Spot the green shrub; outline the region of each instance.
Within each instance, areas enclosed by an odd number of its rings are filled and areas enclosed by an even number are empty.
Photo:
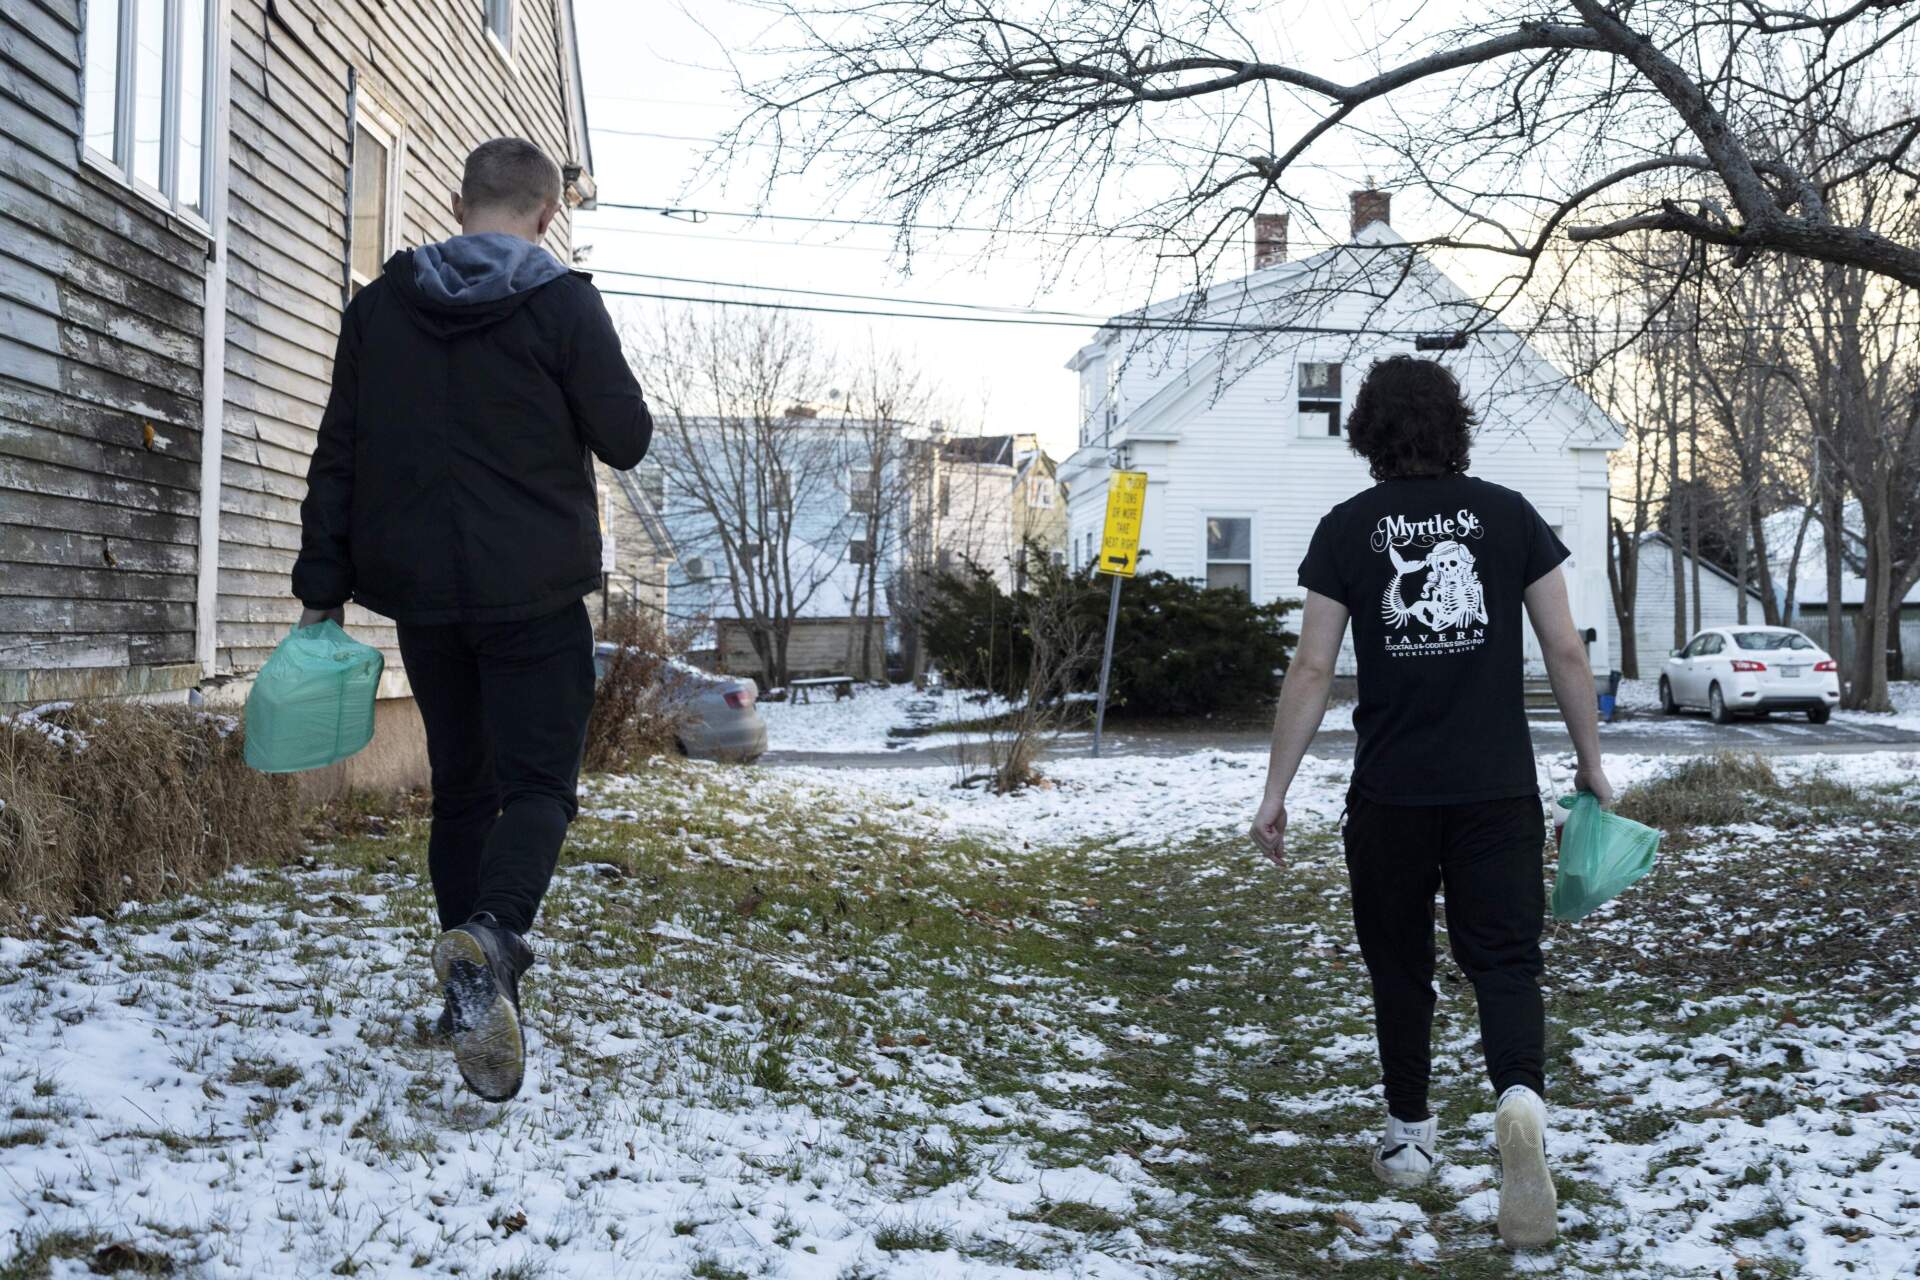
[[[1110,685],[1109,714],[1142,717],[1200,715],[1272,699],[1297,638],[1282,625],[1292,602],[1257,604],[1237,589],[1207,588],[1156,570],[1122,583]],[[1020,591],[1010,595],[982,568],[969,562],[957,570],[934,575],[927,587],[921,627],[929,655],[953,684],[1017,697],[1026,689],[1034,644],[1025,624],[1032,597],[1066,592],[1095,636],[1105,631],[1110,581],[1090,568],[1076,572],[1048,564],[1044,555],[1029,553],[1028,562],[1039,566]],[[1089,692],[1098,686],[1098,645],[1071,680],[1071,687]]]

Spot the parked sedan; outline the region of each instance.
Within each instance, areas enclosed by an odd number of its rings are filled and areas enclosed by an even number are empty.
[[[1659,685],[1662,708],[1669,715],[1687,707],[1704,707],[1716,723],[1727,724],[1738,714],[1802,710],[1813,724],[1826,723],[1840,695],[1836,662],[1801,632],[1781,627],[1731,626],[1703,630],[1669,657]]]
[[[764,754],[768,743],[767,725],[757,710],[758,687],[754,679],[709,673],[677,660],[664,664],[658,680],[670,703],[685,714],[678,736],[679,745],[687,755],[694,758],[749,762]],[[596,679],[604,675],[608,657],[618,646],[603,641],[596,645]]]

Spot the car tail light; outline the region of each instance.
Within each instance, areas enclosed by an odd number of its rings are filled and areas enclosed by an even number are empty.
[[[1818,662],[1814,667],[1815,672],[1837,672],[1837,664],[1832,658]]]
[[[1731,664],[1732,670],[1736,672],[1763,672],[1767,669],[1765,664],[1757,661],[1741,659],[1734,659]]]
[[[724,700],[729,707],[737,710],[746,709],[752,707],[756,700],[755,690],[750,686],[733,690],[724,694]]]

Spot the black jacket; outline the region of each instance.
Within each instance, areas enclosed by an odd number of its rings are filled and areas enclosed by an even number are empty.
[[[548,614],[599,588],[601,569],[599,513],[590,453],[619,470],[641,461],[651,438],[651,417],[601,298],[585,273],[571,272],[498,300],[456,306],[427,297],[415,279],[410,251],[390,258],[382,277],[361,290],[344,313],[329,397],[309,469],[301,551],[293,570],[293,593],[310,608],[332,608],[350,599],[397,621],[414,624],[518,620]]]

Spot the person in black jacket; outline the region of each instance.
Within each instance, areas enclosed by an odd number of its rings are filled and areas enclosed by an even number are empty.
[[[343,316],[330,394],[311,461],[292,591],[305,605],[301,625],[341,616],[348,599],[395,620],[406,673],[427,733],[433,792],[429,866],[442,930],[432,960],[446,999],[438,1029],[451,1037],[463,1078],[481,1097],[503,1101],[518,1092],[525,1072],[517,982],[534,958],[524,936],[531,928],[577,805],[578,774],[594,692],[593,633],[583,598],[600,586],[600,528],[592,458],[628,470],[645,456],[652,419],[602,300],[585,273],[571,271],[540,245],[561,203],[560,169],[530,142],[501,137],[473,150],[452,207],[462,235],[390,257],[381,276],[354,296]]]

